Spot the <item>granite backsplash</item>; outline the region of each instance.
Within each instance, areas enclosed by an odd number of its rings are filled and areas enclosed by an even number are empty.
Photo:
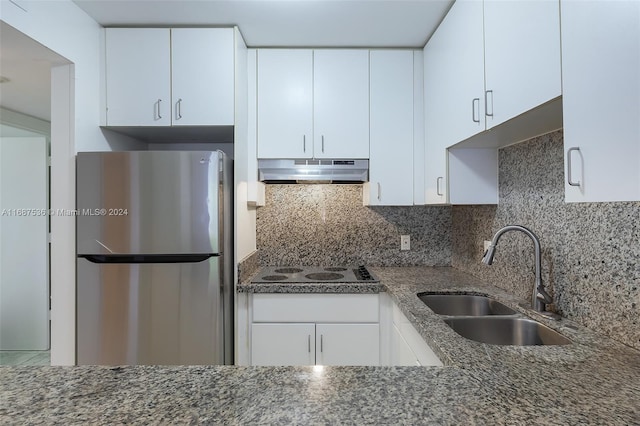
[[[563,132],[557,131],[499,150],[499,204],[495,206],[452,206],[453,244],[452,265],[514,293],[524,300],[530,300],[534,276],[533,245],[524,234],[513,232],[504,235],[500,240],[493,265],[489,267],[480,263],[483,250],[483,240],[489,240],[498,229],[509,224],[518,224],[528,227],[541,238],[543,279],[547,289],[554,295],[555,309],[563,315],[584,325],[601,334],[607,335],[625,344],[640,349],[640,202],[596,203],[564,203]]]
[[[365,264],[373,266],[451,266],[451,207],[436,206],[365,207],[362,203],[362,185],[335,185],[273,184],[266,187],[266,206],[257,209],[257,246],[260,266],[294,265],[316,266]],[[400,251],[400,237],[403,233],[411,236],[411,251]]]
[[[256,250],[247,256],[238,263],[237,272],[238,280],[238,284],[248,280],[259,270],[260,266],[258,262],[259,260],[258,251]]]

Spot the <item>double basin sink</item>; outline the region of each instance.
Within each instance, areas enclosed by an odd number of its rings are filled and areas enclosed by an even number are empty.
[[[570,345],[571,341],[555,331],[534,320],[518,316],[517,312],[501,303],[488,297],[479,295],[444,293],[418,293],[418,298],[437,314],[442,315],[446,324],[458,334],[468,339],[488,344],[528,346],[533,345]]]

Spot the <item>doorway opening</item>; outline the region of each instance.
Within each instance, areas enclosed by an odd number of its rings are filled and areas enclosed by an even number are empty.
[[[52,72],[56,67],[70,65],[69,61],[0,20],[0,365],[49,365],[51,342],[51,245],[50,162],[52,147]]]

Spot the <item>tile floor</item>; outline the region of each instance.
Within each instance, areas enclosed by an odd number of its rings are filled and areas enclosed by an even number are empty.
[[[25,366],[37,366],[50,365],[50,351],[0,351],[0,365]]]

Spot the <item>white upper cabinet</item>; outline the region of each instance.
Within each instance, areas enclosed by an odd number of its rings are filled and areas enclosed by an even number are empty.
[[[482,2],[472,1],[457,1],[453,6],[424,49],[424,57],[425,141],[426,169],[425,173],[426,199],[427,204],[441,204],[448,203],[447,147],[484,130],[484,108],[483,95],[484,91],[483,54]]]
[[[171,124],[171,82],[170,29],[107,28],[106,33],[106,79],[107,125],[118,126],[166,126]]]
[[[439,145],[448,147],[485,129],[484,122],[484,73],[482,1],[457,1],[453,6],[424,49],[425,73],[425,110],[426,117],[425,130],[428,144],[433,141]]]
[[[137,28],[107,28],[106,33],[106,80],[107,126],[225,125],[234,125],[234,28],[193,28],[171,29]]]
[[[257,53],[257,121],[258,158],[312,158],[313,152],[313,50],[291,49],[259,49]]]
[[[413,75],[414,81],[413,85],[414,95],[413,122],[414,128],[413,132],[414,144],[413,152],[414,160],[413,164],[414,180],[413,184],[414,196],[414,205],[424,205],[426,201],[425,178],[425,135],[424,131],[425,127],[424,118],[424,55],[422,50],[413,50],[414,57],[413,61],[414,69]]]
[[[425,48],[425,66],[427,105],[427,118],[433,128],[431,136],[437,136],[447,147],[507,121],[562,95],[560,58],[560,20],[558,0],[485,1],[461,0],[455,3]]]
[[[369,158],[369,51],[364,49],[350,50],[259,49],[257,64],[257,109],[258,158]]]
[[[562,32],[563,108],[565,156],[565,201],[570,202],[620,201],[640,201],[640,1],[595,1],[589,2],[561,1]]]
[[[234,125],[234,33],[232,28],[182,28],[171,30],[171,59],[173,110],[173,125]]]
[[[426,168],[425,179],[427,204],[457,203],[464,204],[497,203],[497,172],[491,152],[483,151],[477,156],[462,154],[465,160],[452,167],[447,149],[458,143],[457,147],[489,149],[520,141],[558,128],[559,109],[550,107],[541,112],[531,113],[561,96],[559,0],[485,1],[457,0],[424,49],[425,73],[425,143]],[[451,181],[459,182],[455,188],[465,188],[463,193],[451,194]],[[467,182],[468,172],[480,179]],[[469,200],[466,194],[476,194]]]
[[[314,96],[314,157],[319,158],[369,158],[369,51],[360,49],[356,50],[314,50],[314,74],[313,78]]]
[[[487,130],[561,95],[560,17],[558,0],[531,0],[505,1],[485,0],[484,5],[484,37],[485,75],[486,81],[484,98]]]
[[[372,50],[370,56],[370,182],[366,190],[370,192],[364,195],[370,205],[413,205],[413,144],[414,122],[413,118],[414,102],[414,75],[413,50]]]

